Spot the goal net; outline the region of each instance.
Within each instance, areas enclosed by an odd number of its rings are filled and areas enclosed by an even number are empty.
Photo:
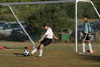
[[[92,29],[92,33],[90,34],[92,34],[91,41],[93,45],[93,47],[97,47],[100,43],[100,31],[99,33],[100,29],[100,25],[99,27],[100,23],[100,16],[96,8],[92,2],[91,1],[89,2],[78,2],[78,6],[77,11],[78,9],[78,15],[77,13],[78,19],[77,18],[78,22],[78,26],[77,24],[78,29],[77,33],[78,31],[78,45],[79,43],[78,47],[82,46],[81,42],[83,38],[83,33],[84,23],[83,16],[87,15],[88,17],[88,22],[90,22],[90,25]],[[95,48],[97,49],[93,49],[96,50],[98,51],[100,49]],[[79,50],[82,50],[82,48],[79,48]],[[88,46],[88,45],[87,44],[87,46]],[[88,51],[88,48],[87,49]]]
[[[83,22],[84,24],[83,17],[84,15],[88,15],[89,16],[89,20],[91,24],[93,31],[92,41],[98,44],[99,40],[98,41],[99,37],[98,37],[100,32],[98,31],[100,30],[99,25],[100,20],[98,16],[98,14],[91,3],[89,2],[79,2],[77,3],[78,8],[76,10],[75,5],[76,7],[75,1],[70,1],[68,0],[68,3],[66,0],[65,2],[63,1],[41,2],[36,2],[20,3],[12,3],[4,4],[7,6],[2,6],[4,5],[0,6],[3,7],[1,11],[5,10],[5,12],[0,16],[0,20],[3,20],[1,21],[0,22],[0,32],[1,46],[6,46],[8,48],[21,49],[28,46],[33,47],[31,46],[35,47],[35,45],[37,46],[39,44],[38,41],[41,37],[42,35],[45,31],[42,25],[47,22],[49,23],[49,25],[53,30],[53,31],[59,39],[57,42],[73,43],[72,44],[74,45],[76,41],[75,38],[76,37],[75,33],[77,33],[77,40],[78,44],[80,44],[82,39],[82,35],[81,33],[83,30]],[[79,11],[78,12],[77,15],[77,19],[75,15],[75,10]],[[79,47],[81,46],[77,46],[77,42],[76,44],[76,53],[77,51],[77,47]],[[75,17],[77,21],[75,25]],[[76,27],[77,24],[78,30]],[[55,40],[52,41],[55,42]]]
[[[75,19],[75,10],[74,6],[75,8],[75,3],[73,2],[66,2],[66,3],[59,1],[56,3],[55,4],[56,0],[53,4],[53,2],[48,3],[47,1],[45,4],[22,4],[18,5],[20,4],[13,5],[13,4],[5,6],[1,6],[5,9],[9,11],[6,15],[12,18],[1,18],[5,21],[12,27],[10,29],[13,31],[8,35],[10,36],[4,37],[4,39],[1,38],[1,43],[4,47],[4,45],[10,48],[19,48],[17,49],[21,48],[21,49],[27,46],[31,46],[29,47],[35,46],[34,43],[35,42],[37,47],[37,45],[39,45],[38,41],[45,32],[44,27],[43,29],[43,24],[47,22],[51,28],[52,28],[55,35],[58,36],[59,40],[57,41],[53,40],[53,43],[58,42],[65,42],[72,43],[74,44],[75,40],[74,42],[75,21],[74,23]],[[6,32],[6,33],[7,34],[9,31]],[[3,13],[2,15],[4,15]],[[7,28],[6,30],[8,30]],[[62,3],[59,3],[60,2]]]

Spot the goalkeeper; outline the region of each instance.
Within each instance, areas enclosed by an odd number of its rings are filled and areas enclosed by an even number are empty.
[[[84,34],[82,42],[82,53],[84,54],[86,52],[85,49],[85,41],[89,42],[88,43],[89,49],[91,54],[92,53],[93,53],[91,41],[90,42],[91,38],[91,27],[89,22],[88,21],[88,16],[86,14],[84,17],[84,25],[83,34]]]
[[[36,53],[39,49],[40,51],[39,57],[42,57],[43,51],[43,47],[49,45],[52,41],[53,37],[57,40],[58,39],[54,34],[52,30],[49,26],[48,23],[45,23],[43,26],[46,31],[45,33],[39,41],[40,45],[36,48],[33,50],[32,50],[31,54],[34,55],[32,54]]]

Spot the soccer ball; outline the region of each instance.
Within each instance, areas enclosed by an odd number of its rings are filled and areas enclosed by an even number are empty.
[[[24,56],[29,56],[30,55],[29,50],[24,50]]]

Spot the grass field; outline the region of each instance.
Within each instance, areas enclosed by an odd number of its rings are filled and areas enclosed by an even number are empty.
[[[1,45],[13,48],[17,48],[17,49],[1,50],[0,51],[0,67],[100,67],[100,55],[99,50],[100,52],[100,47],[99,43],[93,43],[93,47],[95,51],[96,49],[98,52],[99,53],[95,53],[92,55],[87,53],[83,55],[79,55],[79,54],[74,52],[74,45],[75,47],[74,43],[63,43],[65,42],[59,43],[53,43],[45,48],[44,47],[44,52],[43,57],[39,58],[37,57],[38,55],[38,51],[34,56],[30,56],[26,57],[20,54],[24,53],[23,52],[23,49],[21,49],[22,47],[27,46],[28,46],[29,42],[0,42]],[[80,47],[79,51],[81,48],[81,44],[79,44],[79,49]],[[36,43],[36,47],[38,44],[39,43]],[[21,47],[19,50],[18,47]]]

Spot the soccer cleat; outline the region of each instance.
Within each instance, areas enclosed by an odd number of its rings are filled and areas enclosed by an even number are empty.
[[[42,55],[37,56],[40,57],[42,57]]]

